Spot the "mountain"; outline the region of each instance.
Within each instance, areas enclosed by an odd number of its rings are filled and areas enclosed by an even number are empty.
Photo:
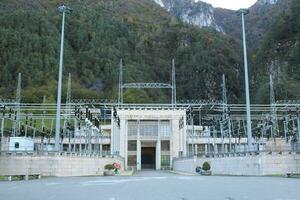
[[[153,0],[159,5],[168,11],[170,14],[179,18],[186,23],[201,27],[209,27],[218,31],[239,39],[241,38],[241,19],[236,15],[236,11],[220,8],[215,8],[210,4],[201,1],[189,0]],[[256,47],[260,41],[261,37],[269,28],[269,27],[280,13],[288,8],[289,2],[291,0],[258,0],[254,5],[249,8],[250,12],[246,18],[246,28],[250,47]]]
[[[201,27],[210,27],[220,32],[224,32],[223,31],[222,27],[218,25],[214,17],[215,14],[212,5],[205,3],[201,1],[195,2],[195,0],[154,0],[156,3],[168,11],[170,14],[179,18],[183,21],[189,24],[195,25]]]
[[[269,98],[268,97],[265,92],[268,90],[268,86],[261,83],[268,82],[269,74],[273,75],[275,86],[275,96],[277,100],[294,100],[300,98],[300,21],[300,5],[298,0],[293,0],[288,3],[289,8],[275,19],[270,28],[264,36],[262,42],[256,55],[254,66],[256,66],[257,75],[256,79],[261,81],[256,83],[257,89],[256,99],[263,101]]]
[[[124,61],[124,82],[170,82],[171,60],[175,57],[176,63],[177,99],[221,99],[221,75],[225,73],[230,102],[239,102],[243,100],[243,80],[241,51],[238,41],[214,30],[187,25],[171,15],[162,8],[150,0],[85,0],[63,1],[74,10],[66,16],[64,62],[64,75],[63,100],[66,95],[66,81],[68,73],[72,73],[72,98],[99,98],[116,99],[117,95],[119,62],[122,57]],[[44,95],[50,103],[55,101],[57,83],[61,20],[61,14],[57,11],[57,7],[61,1],[51,0],[1,0],[0,5],[0,98],[13,98],[15,93],[17,73],[22,72],[22,102],[41,102]],[[146,102],[170,102],[170,91],[162,90],[128,90],[124,91],[125,101],[141,103]]]
[[[252,102],[265,103],[270,101],[269,92],[269,75],[272,74],[274,78],[276,99],[300,99],[300,78],[298,74],[300,73],[299,46],[299,36],[297,27],[299,27],[299,0],[258,0],[254,5],[249,8],[249,14],[245,17],[247,41],[251,90]],[[190,24],[200,27],[208,27],[238,40],[240,44],[239,48],[241,48],[241,18],[237,16],[235,11],[221,8],[214,8],[210,5],[200,1],[188,0],[154,0],[158,4],[171,14]]]

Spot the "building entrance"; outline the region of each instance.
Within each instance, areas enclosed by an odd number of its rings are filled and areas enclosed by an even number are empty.
[[[156,159],[156,154],[155,147],[142,147],[141,150],[141,165],[142,169],[155,169]]]

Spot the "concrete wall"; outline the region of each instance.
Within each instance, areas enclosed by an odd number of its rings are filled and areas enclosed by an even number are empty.
[[[114,162],[120,163],[123,169],[124,165],[124,160],[121,158],[100,158],[96,157],[62,156],[28,156],[30,155],[22,156],[8,156],[2,155],[0,158],[0,175],[4,176],[7,175],[15,175],[40,174],[43,176],[85,176],[102,175],[106,164],[111,164]]]
[[[300,154],[271,154],[273,155],[265,154],[253,156],[235,157],[207,158],[196,158],[182,159],[174,160],[173,165],[173,169],[177,171],[181,171],[195,173],[195,168],[202,165],[205,161],[209,162],[211,165],[211,170],[213,174],[218,175],[248,175],[252,176],[275,175],[286,175],[287,172],[300,172]]]

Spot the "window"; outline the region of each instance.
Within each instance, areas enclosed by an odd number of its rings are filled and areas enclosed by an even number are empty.
[[[157,136],[157,132],[158,122],[156,121],[141,121],[140,126],[140,135],[143,136]]]
[[[137,145],[137,141],[128,141],[128,151],[136,151]]]
[[[137,134],[137,130],[138,132],[137,128],[138,130],[137,122],[135,121],[129,121],[128,124],[128,136],[136,136]]]
[[[168,155],[161,155],[161,165],[164,166],[169,166],[170,164],[170,156]]]
[[[161,150],[164,151],[170,151],[170,142],[168,141],[161,141]]]
[[[162,121],[160,125],[160,133],[162,137],[169,137],[170,135],[171,130],[170,123],[169,121]]]

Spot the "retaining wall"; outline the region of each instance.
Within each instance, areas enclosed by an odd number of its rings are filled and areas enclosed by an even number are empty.
[[[124,160],[118,157],[112,158],[92,157],[70,156],[28,156],[30,155],[20,156],[16,155],[12,156],[0,155],[0,175],[4,176],[9,175],[24,175],[39,174],[43,176],[60,176],[58,177],[67,176],[87,176],[102,175],[106,164],[111,164],[114,162],[120,163],[123,168],[124,166]]]
[[[173,161],[173,169],[177,171],[181,171],[186,172],[195,173],[195,167],[200,166],[206,161],[210,163],[212,173],[216,175],[242,175],[253,176],[276,175],[286,175],[287,172],[300,172],[300,154],[287,154],[268,154],[252,155],[240,157],[218,157],[210,158],[200,157],[202,158],[197,157],[185,159],[178,159]]]

